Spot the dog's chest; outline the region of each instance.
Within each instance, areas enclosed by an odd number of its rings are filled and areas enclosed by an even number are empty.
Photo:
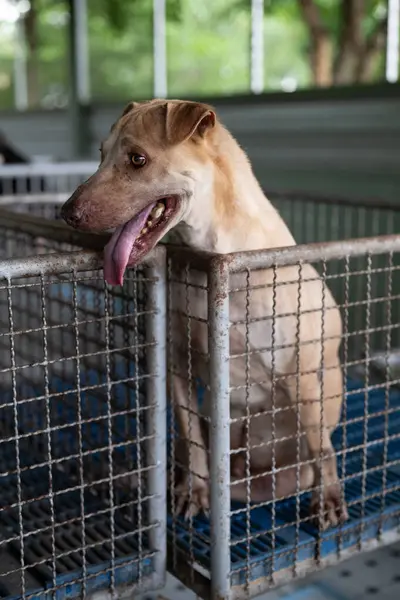
[[[286,347],[289,338],[293,339],[291,329],[273,318],[274,309],[274,301],[269,290],[262,287],[253,289],[247,288],[246,275],[231,276],[230,307],[230,384],[233,389],[242,388],[251,380],[250,401],[258,402],[258,395],[263,395],[265,400],[265,391],[271,388],[271,372],[286,372],[288,363],[292,360],[293,351],[280,349]],[[209,333],[208,295],[207,274],[191,271],[174,271],[171,275],[169,294],[170,303],[169,310],[170,326],[175,354],[189,356],[192,363],[192,371],[203,380],[208,381],[208,345]]]

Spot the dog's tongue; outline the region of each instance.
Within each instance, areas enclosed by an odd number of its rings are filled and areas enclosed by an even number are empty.
[[[145,224],[150,213],[156,202],[142,210],[142,211],[128,222],[116,229],[104,250],[104,275],[106,282],[112,285],[122,285],[125,271],[135,242]]]

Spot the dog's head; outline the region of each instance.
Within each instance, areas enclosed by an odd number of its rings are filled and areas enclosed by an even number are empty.
[[[80,230],[99,232],[115,230],[105,250],[104,268],[106,280],[113,284],[121,284],[126,266],[135,263],[148,253],[165,234],[182,220],[193,207],[199,189],[210,184],[212,177],[212,139],[216,122],[215,114],[209,106],[201,103],[182,101],[153,100],[149,102],[129,104],[101,147],[101,161],[97,172],[78,188],[62,208],[62,216],[68,224]]]

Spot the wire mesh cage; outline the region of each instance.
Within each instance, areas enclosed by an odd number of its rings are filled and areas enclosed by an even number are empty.
[[[399,312],[398,239],[390,241],[376,237],[368,241],[298,247],[289,251],[289,258],[281,251],[233,257],[216,265],[195,254],[169,250],[168,273],[168,360],[169,378],[167,394],[176,411],[170,411],[168,423],[169,503],[167,530],[170,570],[202,597],[248,598],[283,581],[309,572],[396,534],[398,505],[396,453],[399,365]],[[311,262],[316,269],[313,279],[324,282],[338,304],[342,319],[341,348],[343,399],[340,425],[334,429],[332,439],[337,458],[341,499],[346,498],[350,520],[321,532],[309,510],[311,492],[303,488],[300,475],[315,458],[304,457],[304,435],[296,417],[294,431],[280,441],[277,424],[298,414],[300,402],[280,410],[276,406],[255,415],[250,400],[254,390],[265,385],[262,369],[253,374],[258,352],[251,348],[252,328],[270,327],[264,350],[273,354],[273,331],[280,319],[291,319],[270,307],[270,312],[252,319],[252,296],[262,293],[278,298],[278,289],[301,288],[308,276],[304,266]],[[270,195],[299,242],[324,241],[399,231],[399,211],[390,206],[353,205],[339,201],[310,199],[302,195]],[[83,246],[101,248],[105,242],[101,236],[80,235],[53,221],[40,219],[42,204],[31,202],[30,216],[1,212],[3,230],[0,245],[2,256],[25,256],[51,253]],[[146,298],[139,279],[122,290],[106,289],[109,299],[122,295],[127,305],[137,298],[129,318],[145,310]],[[257,273],[268,268],[270,274],[279,273],[283,261],[294,269],[293,282],[257,282]],[[130,341],[121,342],[135,373],[147,369],[142,352],[129,352]],[[288,374],[278,372],[276,363],[269,371],[271,398]],[[102,367],[95,353],[80,365],[84,378]],[[253,459],[266,445],[270,458],[259,472],[254,472]],[[283,465],[277,462],[279,445],[292,447],[291,460]],[[227,310],[235,295],[241,297],[242,313],[235,318]],[[229,410],[229,403],[235,396],[244,397],[245,412]],[[237,325],[240,330],[236,348],[227,349],[229,334]],[[114,497],[124,495],[130,484],[122,474]],[[239,381],[230,380],[230,367],[236,362],[241,363]],[[325,314],[327,294],[315,294],[321,304],[314,312]],[[258,429],[272,431],[272,439],[254,441]],[[87,310],[91,292],[78,296],[80,310]],[[300,347],[297,329],[285,345]],[[66,306],[74,306],[70,290],[62,293]],[[146,335],[142,321],[137,319],[137,336]],[[244,274],[237,276],[235,264],[240,260]],[[269,497],[256,503],[257,494],[267,492]],[[320,362],[314,369],[319,373],[328,367]],[[231,448],[232,429],[239,441]],[[296,323],[300,308],[291,306]],[[95,339],[104,344],[105,329]],[[105,294],[98,271],[97,284]],[[110,366],[118,353],[110,352]],[[231,486],[230,472],[238,480]],[[293,482],[285,489],[288,474]],[[60,355],[55,362],[64,369]],[[224,468],[230,455],[231,469]],[[89,281],[79,282],[86,290]],[[34,314],[41,314],[40,302]],[[118,299],[115,310],[122,310]],[[121,389],[128,384],[121,378]],[[82,383],[83,390],[92,384]],[[238,488],[243,496],[237,500]]]
[[[101,256],[92,251],[58,252],[65,245],[46,240],[45,254],[36,257],[37,237],[27,233],[4,231],[4,222],[0,232],[2,254],[12,251],[14,258],[0,260],[0,344],[1,436],[0,497],[1,545],[0,587],[2,598],[51,596],[57,598],[84,596],[99,590],[109,591],[113,596],[124,591],[155,589],[163,584],[165,573],[165,469],[165,273],[163,248],[157,249],[145,264],[128,272],[125,287],[112,290],[105,286],[101,270]]]
[[[304,574],[400,535],[399,452],[400,422],[399,353],[400,235],[374,238],[247,253],[209,259],[171,249],[168,267],[169,395],[175,408],[170,424],[170,488],[175,489],[168,518],[171,569],[203,598],[250,598],[278,584]],[[331,349],[340,345],[340,355]]]

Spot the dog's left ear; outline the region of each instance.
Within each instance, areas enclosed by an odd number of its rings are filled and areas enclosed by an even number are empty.
[[[122,113],[116,122],[112,125],[110,129],[111,134],[114,130],[118,122],[135,108],[139,106],[139,102],[132,101],[126,105]]]
[[[206,104],[193,102],[183,102],[176,103],[167,103],[166,120],[166,136],[169,143],[174,145],[183,142],[192,137],[196,136],[200,138],[204,138],[210,130],[214,128],[216,120],[216,115],[212,108]]]
[[[121,118],[126,115],[130,112],[135,108],[139,106],[140,103],[138,102],[133,101],[129,103],[126,105],[122,113],[120,118]]]

